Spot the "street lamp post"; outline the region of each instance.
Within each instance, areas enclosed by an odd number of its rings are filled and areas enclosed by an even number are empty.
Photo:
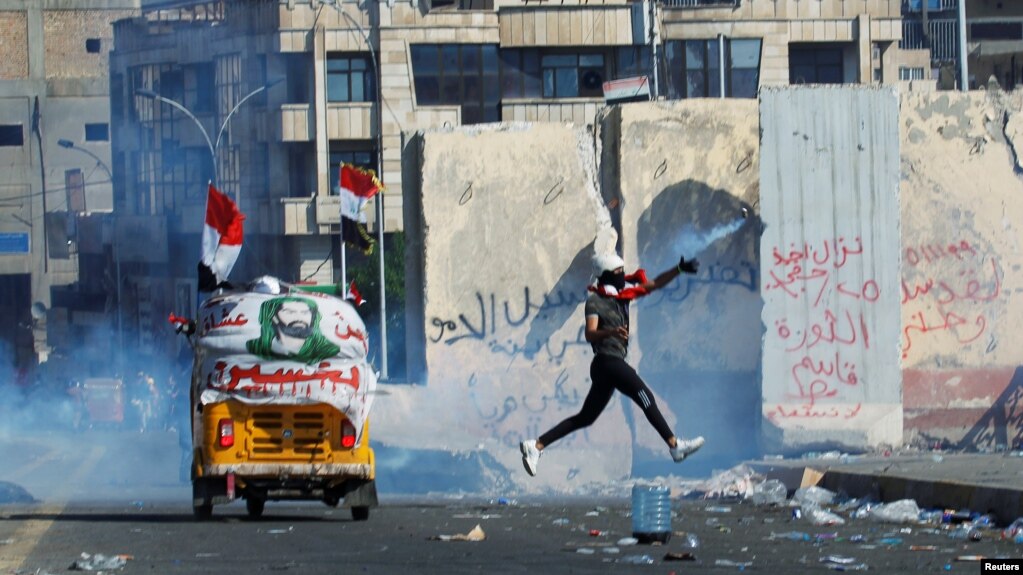
[[[116,296],[117,306],[117,333],[118,337],[117,341],[119,350],[123,350],[123,319],[121,288],[121,268],[118,249],[116,239],[116,220],[115,223],[115,238],[112,244],[115,267]],[[89,156],[97,162],[97,166],[103,169],[106,173],[112,185],[113,183],[113,176],[111,170],[101,158],[90,150],[76,146],[74,142],[66,139],[59,139],[58,144],[61,148],[76,150]],[[118,366],[122,357],[123,351],[118,354]]]
[[[181,111],[197,125],[207,144],[211,157],[213,169],[212,183],[217,184],[218,171],[217,152],[225,131],[234,113],[248,100],[258,94],[283,81],[283,78],[278,78],[252,91],[239,100],[224,119],[219,129],[216,141],[212,141],[207,131],[200,120],[182,104],[174,100],[165,97],[152,90],[142,88],[135,91],[137,95],[153,99],[167,104]],[[241,192],[240,187],[235,198],[240,212],[241,210]]]

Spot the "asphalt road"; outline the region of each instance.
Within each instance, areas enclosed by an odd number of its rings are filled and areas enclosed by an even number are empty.
[[[717,500],[673,500],[673,536],[666,545],[626,545],[618,542],[631,535],[631,504],[627,498],[499,500],[437,496],[400,497],[384,492],[368,521],[355,522],[348,511],[314,503],[268,503],[262,520],[249,520],[243,502],[215,507],[212,522],[193,521],[188,484],[178,481],[178,445],[174,433],[91,432],[79,435],[37,433],[0,437],[0,483],[24,488],[37,503],[0,503],[0,575],[15,573],[39,575],[65,573],[83,554],[128,557],[124,566],[106,573],[243,574],[271,571],[307,574],[368,573],[727,573],[745,571],[768,573],[818,573],[864,566],[877,573],[980,573],[979,564],[964,557],[1023,557],[1023,546],[1001,539],[999,530],[985,531],[981,542],[956,541],[937,526],[885,524],[866,519],[849,519],[845,525],[819,528],[805,519],[792,520],[792,509]],[[441,536],[467,535],[478,524],[486,537],[481,541],[444,541]],[[691,554],[690,561],[667,561],[667,554]],[[687,547],[688,534],[698,537],[698,547]],[[829,557],[846,563],[824,563]]]
[[[269,503],[262,519],[249,520],[241,503],[217,507],[212,522],[194,522],[188,503],[148,505],[144,503],[75,505],[60,507],[12,505],[0,507],[0,557],[4,557],[5,573],[41,574],[65,572],[83,553],[130,557],[118,573],[190,573],[247,574],[255,572],[332,573],[724,573],[750,570],[765,573],[824,573],[839,566],[822,562],[829,557],[848,562],[844,569],[866,564],[870,571],[884,573],[979,573],[977,562],[957,560],[966,556],[1020,556],[1021,546],[1001,539],[997,531],[986,532],[980,542],[955,541],[944,532],[926,526],[881,524],[862,518],[837,527],[816,527],[805,520],[792,520],[790,508],[756,507],[750,504],[713,501],[679,501],[674,503],[673,535],[666,545],[624,545],[618,541],[632,534],[629,501],[512,501],[507,504],[485,501],[384,501],[366,522],[352,521],[347,511],[319,504]],[[468,534],[478,524],[486,536],[483,541],[444,541],[437,537]],[[691,553],[695,561],[669,561],[666,554]],[[688,547],[686,534],[696,534],[699,547]],[[725,512],[712,510],[724,504],[731,509]]]

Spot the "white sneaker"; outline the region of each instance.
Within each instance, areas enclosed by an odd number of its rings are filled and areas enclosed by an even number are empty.
[[[535,476],[538,462],[542,452],[536,448],[536,440],[531,440],[520,442],[520,450],[522,454],[522,461],[527,473],[531,476]]]
[[[682,462],[688,456],[696,452],[704,445],[705,441],[704,437],[699,436],[695,438],[687,440],[677,439],[676,447],[670,449],[671,456],[676,463]]]

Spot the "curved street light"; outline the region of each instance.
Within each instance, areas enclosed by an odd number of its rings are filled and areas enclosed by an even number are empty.
[[[248,100],[258,94],[283,81],[285,78],[278,78],[252,91],[239,100],[225,118],[220,127],[215,144],[211,139],[209,134],[199,119],[181,103],[165,97],[150,89],[140,88],[135,91],[136,95],[156,100],[167,104],[179,110],[194,122],[200,130],[206,142],[211,155],[213,170],[212,182],[216,185],[219,172],[217,158],[217,151],[222,140],[223,135],[229,122],[236,111]],[[241,193],[239,188],[236,200],[240,212],[241,210]]]
[[[111,170],[109,168],[98,155],[87,149],[76,146],[74,142],[66,139],[59,139],[57,143],[61,147],[67,149],[72,149],[85,154],[96,160],[97,166],[103,169],[112,183],[113,177]]]

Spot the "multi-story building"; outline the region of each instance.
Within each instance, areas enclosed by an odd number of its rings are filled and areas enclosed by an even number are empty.
[[[1023,3],[1002,0],[963,0],[962,11],[958,0],[904,0],[903,13],[902,58],[899,73],[903,80],[933,80],[940,89],[953,89],[961,86],[961,57],[960,34],[965,32],[967,86],[971,89],[986,87],[992,76],[1003,89],[1012,89],[1023,82]]]
[[[186,312],[192,306],[207,179],[237,198],[247,218],[245,246],[236,273],[239,278],[271,272],[289,280],[331,280],[337,278],[339,203],[336,195],[339,162],[350,162],[377,170],[387,190],[368,211],[370,228],[392,232],[403,230],[401,152],[404,132],[431,127],[514,121],[591,123],[604,102],[604,81],[646,76],[650,93],[659,98],[755,97],[759,85],[795,83],[889,83],[897,81],[895,57],[902,31],[900,0],[670,0],[664,3],[501,0],[392,0],[362,3],[313,0],[225,0],[201,2],[143,1],[141,16],[116,23],[111,75],[115,172],[125,177],[115,192],[116,214],[144,234],[131,241],[119,260],[129,288],[123,311],[133,319],[127,329],[152,347],[162,315],[136,316],[143,307]]]
[[[108,59],[113,37],[112,22],[138,15],[139,0],[6,0],[0,7],[0,158],[4,168],[0,177],[0,296],[0,314],[6,319],[0,334],[0,366],[25,369],[47,357],[55,341],[70,337],[73,320],[81,331],[104,323],[105,297],[79,294],[74,286],[88,272],[106,270],[100,243],[78,226],[79,216],[112,211]]]

